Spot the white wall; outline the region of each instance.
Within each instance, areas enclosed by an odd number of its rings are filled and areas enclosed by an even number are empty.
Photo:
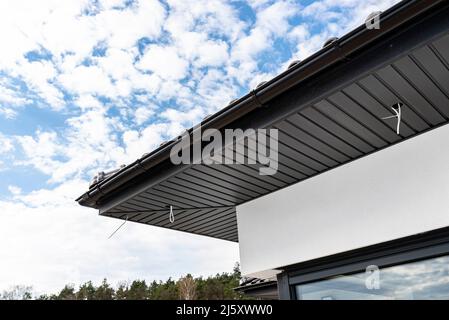
[[[242,274],[263,277],[271,275],[269,270],[279,267],[407,236],[449,225],[449,124],[305,181],[237,207],[237,216]]]

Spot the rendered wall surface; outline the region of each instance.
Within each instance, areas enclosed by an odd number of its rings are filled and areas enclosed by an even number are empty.
[[[266,196],[237,207],[237,216],[242,274],[263,277],[271,276],[276,268],[419,233],[449,225],[449,124],[396,145]]]

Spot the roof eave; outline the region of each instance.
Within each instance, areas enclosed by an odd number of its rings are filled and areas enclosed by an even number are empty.
[[[382,29],[369,30],[363,25],[347,34],[337,41],[314,54],[292,68],[287,70],[216,113],[212,116],[204,120],[201,124],[203,130],[209,128],[222,128],[259,107],[261,104],[265,104],[294,86],[345,59],[350,55],[415,17],[444,2],[444,0],[410,0],[401,2],[381,14]],[[76,200],[81,205],[94,208],[99,208],[98,202],[102,197],[169,158],[171,148],[178,141],[175,139],[166,143],[145,156],[135,161],[111,176],[98,183]],[[188,132],[193,135],[193,128]]]

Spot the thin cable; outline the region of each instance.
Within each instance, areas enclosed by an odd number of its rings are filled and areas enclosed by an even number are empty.
[[[128,220],[128,216],[126,216],[126,220],[107,238],[109,239],[124,225]]]

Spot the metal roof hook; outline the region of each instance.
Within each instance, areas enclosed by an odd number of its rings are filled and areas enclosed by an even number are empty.
[[[395,115],[384,117],[381,119],[385,120],[395,118],[397,118],[397,125],[396,132],[399,136],[400,134],[400,126],[402,118],[401,119],[402,115],[401,108],[403,105],[403,103],[399,102],[391,106],[391,108],[395,114]]]
[[[174,217],[173,208],[171,204],[170,206],[169,215],[169,219],[170,223],[174,223],[175,219]]]

